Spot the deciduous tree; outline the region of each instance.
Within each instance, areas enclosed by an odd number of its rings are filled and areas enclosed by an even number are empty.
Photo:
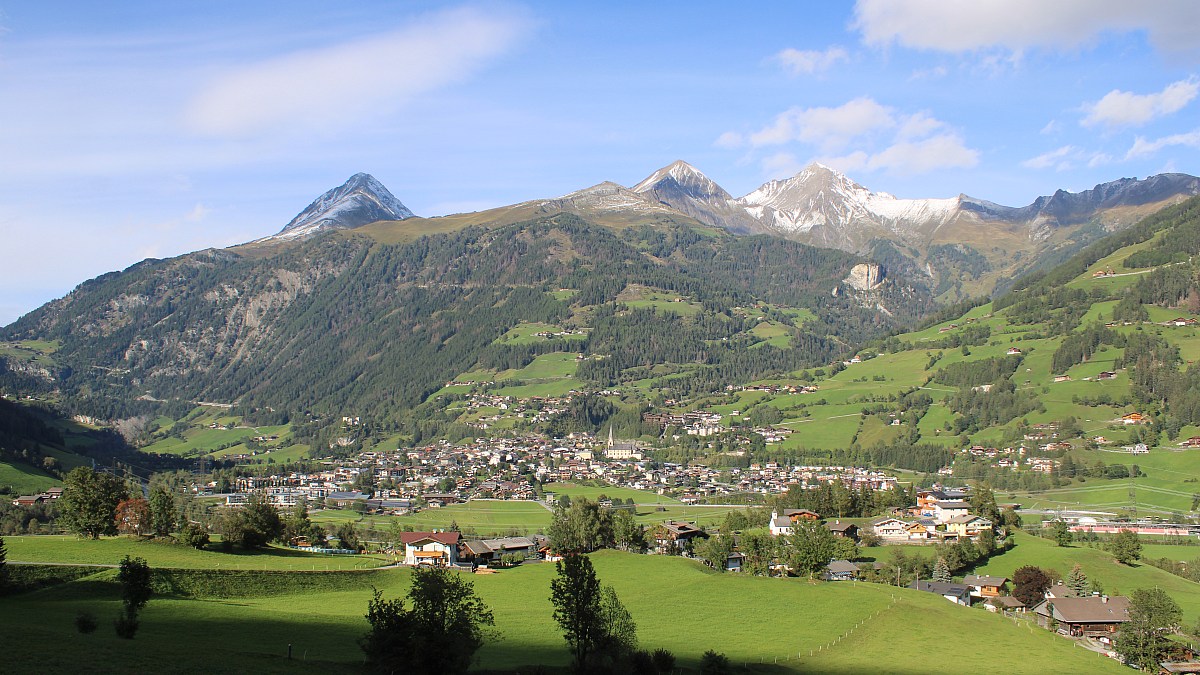
[[[1051,580],[1044,570],[1035,566],[1023,566],[1015,571],[1013,575],[1013,595],[1028,607],[1032,608],[1044,599],[1046,590],[1051,586]]]
[[[1119,562],[1128,565],[1132,564],[1141,558],[1142,552],[1142,547],[1136,532],[1128,529],[1122,529],[1113,538],[1109,544],[1109,549]]]
[[[816,521],[810,521],[797,524],[789,541],[791,549],[788,556],[789,565],[795,574],[808,576],[811,580],[814,575],[822,570],[833,560],[835,543],[833,534],[822,524]]]
[[[151,527],[155,536],[166,537],[174,530],[178,522],[178,512],[174,495],[166,488],[160,485],[151,492],[149,504]]]
[[[600,604],[601,587],[591,562],[585,555],[571,554],[556,563],[557,577],[551,581],[551,601],[554,606],[553,617],[560,627],[572,653],[573,666],[577,669],[583,669],[590,657],[604,642],[603,616]]]
[[[1126,662],[1149,672],[1157,671],[1160,663],[1172,646],[1168,636],[1177,630],[1181,617],[1181,610],[1178,604],[1161,589],[1156,587],[1151,589],[1136,589],[1130,597],[1129,621],[1123,625],[1115,644],[1116,649]]]
[[[115,514],[115,521],[118,532],[125,534],[132,534],[138,536],[144,536],[152,532],[150,506],[147,500],[140,498],[122,500],[118,505]]]
[[[425,567],[414,572],[412,584],[407,596],[413,608],[406,610],[402,599],[385,600],[377,589],[368,605],[367,618],[373,628],[360,641],[360,645],[373,665],[382,672],[448,673],[467,672],[475,654],[487,638],[487,626],[495,625],[491,609],[475,594],[473,586],[461,573],[440,567]]]
[[[82,536],[98,539],[102,535],[114,535],[117,531],[115,518],[118,504],[128,496],[123,481],[112,474],[93,471],[90,467],[81,466],[71,471],[64,479],[63,493],[59,500],[60,519],[63,525]]]

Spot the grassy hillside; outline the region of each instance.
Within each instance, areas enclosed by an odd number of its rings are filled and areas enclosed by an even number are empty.
[[[1122,667],[1057,637],[979,610],[957,607],[934,595],[863,584],[810,584],[804,581],[717,575],[688,560],[607,552],[592,556],[601,580],[614,585],[638,624],[641,646],[674,651],[681,667],[694,670],[703,651],[713,648],[754,672],[838,672],[939,673],[982,672],[997,668],[997,654],[1021,653],[1024,658],[1005,660],[1002,669],[1014,673],[1118,673]],[[155,597],[142,614],[142,628],[133,642],[116,639],[104,620],[119,610],[118,592],[111,570],[42,591],[10,598],[0,606],[0,627],[7,635],[19,630],[24,639],[6,645],[6,663],[15,668],[79,672],[146,672],[169,662],[173,672],[358,672],[361,657],[354,640],[368,628],[363,616],[373,586],[391,597],[405,592],[410,574],[403,569],[331,576],[322,591],[320,581],[296,581],[296,592],[286,592],[286,581],[271,578],[278,594],[231,597],[227,594]],[[567,650],[551,618],[549,583],[555,571],[550,564],[528,564],[509,571],[473,577],[478,594],[494,609],[498,636],[479,652],[479,668],[508,670],[537,663],[560,668],[568,662]],[[101,629],[91,635],[77,635],[71,623],[81,610],[101,618]],[[937,654],[952,656],[930,658],[929,644],[938,644]],[[288,643],[293,646],[294,662],[284,660]],[[188,648],[180,649],[178,637],[188,634]]]

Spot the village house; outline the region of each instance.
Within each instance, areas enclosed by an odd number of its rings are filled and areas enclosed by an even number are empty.
[[[966,575],[963,580],[963,584],[969,587],[972,596],[978,598],[995,598],[1003,595],[1009,580],[1007,577],[993,576],[986,576]]]
[[[668,521],[663,523],[660,533],[656,538],[656,543],[658,547],[664,550],[672,546],[680,550],[684,549],[688,543],[697,538],[707,538],[708,536],[703,530],[693,524],[679,521]]]
[[[526,537],[506,537],[504,538],[477,540],[464,542],[459,548],[459,559],[473,564],[484,565],[499,562],[504,554],[517,554],[527,557],[536,555],[539,546],[533,539]]]
[[[957,604],[965,606],[971,606],[971,597],[970,590],[966,585],[954,583],[917,580],[908,585],[908,588],[941,595],[948,600]]]
[[[859,575],[860,571],[857,565],[847,560],[832,560],[826,567],[825,571],[822,573],[821,578],[828,581],[848,581],[856,579]]]
[[[898,518],[890,517],[883,517],[872,522],[872,530],[874,534],[882,539],[892,541],[908,539],[908,533],[906,530],[906,523]]]
[[[993,524],[989,519],[979,516],[964,514],[966,515],[956,516],[945,523],[947,531],[957,535],[960,538],[977,538],[983,531],[993,529]]]
[[[1039,625],[1048,626],[1053,619],[1060,631],[1075,637],[1109,637],[1120,629],[1123,624],[1129,621],[1129,599],[1122,596],[1087,596],[1075,597],[1047,598],[1034,607],[1032,611],[1036,614]]]
[[[404,564],[410,566],[427,565],[442,566],[455,565],[458,561],[458,549],[461,535],[457,532],[403,532],[400,537],[405,549]]]

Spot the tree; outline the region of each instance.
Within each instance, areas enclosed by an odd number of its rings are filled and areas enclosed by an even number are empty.
[[[603,642],[603,620],[600,604],[600,584],[590,560],[585,555],[570,554],[556,563],[557,577],[551,581],[551,601],[555,608],[553,617],[560,627],[572,653],[573,666],[581,671],[589,661],[589,657]]]
[[[1053,531],[1052,535],[1053,539],[1059,547],[1066,547],[1074,540],[1068,524],[1063,520],[1056,520],[1053,526]]]
[[[815,520],[797,524],[790,539],[791,549],[788,559],[789,565],[795,574],[807,575],[811,580],[814,575],[824,569],[833,559],[835,543],[833,534],[822,524]]]
[[[645,533],[644,526],[636,522],[631,509],[619,509],[612,514],[612,524],[615,544],[624,550],[641,552],[646,548]]]
[[[768,575],[776,548],[776,539],[767,533],[751,531],[744,534],[741,541],[741,551],[745,557],[743,565],[747,573],[754,575]]]
[[[1089,594],[1090,584],[1087,576],[1080,565],[1077,562],[1073,567],[1068,575],[1066,585],[1074,592],[1076,596],[1084,596]]]
[[[61,523],[81,536],[97,539],[102,535],[113,535],[117,533],[115,517],[118,504],[128,496],[123,482],[114,475],[93,471],[90,467],[82,466],[71,471],[64,479],[63,493],[58,501]]]
[[[153,593],[151,583],[151,571],[145,560],[139,557],[130,558],[127,554],[121,561],[117,578],[121,585],[122,599],[124,610],[114,623],[116,632],[121,638],[132,639],[139,626],[138,615],[145,606]]]
[[[180,535],[180,540],[183,544],[198,549],[203,549],[209,544],[210,540],[208,531],[203,525],[196,523],[188,522],[181,528]]]
[[[1109,549],[1119,562],[1128,565],[1132,564],[1141,558],[1142,552],[1142,547],[1136,532],[1128,529],[1121,529],[1113,538],[1109,544]]]
[[[729,660],[724,653],[719,653],[712,650],[708,650],[702,656],[699,670],[702,675],[728,675],[733,671]]]
[[[1035,566],[1023,566],[1015,571],[1013,575],[1014,586],[1012,595],[1031,609],[1044,599],[1046,590],[1050,588],[1051,582],[1049,577],[1044,570]]]
[[[950,582],[952,578],[948,565],[944,557],[939,557],[934,566],[932,574],[932,580],[938,582]]]
[[[579,498],[564,506],[561,498],[555,509],[552,522],[547,532],[551,548],[559,553],[585,553],[614,545],[613,517],[610,510],[601,508],[597,502],[584,498]]]
[[[140,498],[122,500],[118,505],[114,517],[118,532],[125,534],[132,534],[138,536],[143,536],[151,532],[151,510],[147,500]]]
[[[706,564],[720,572],[724,572],[728,558],[734,549],[730,538],[722,535],[713,535],[701,541],[696,547],[696,553]]]
[[[473,586],[462,574],[442,567],[425,567],[415,571],[407,597],[413,608],[406,610],[402,599],[385,600],[377,589],[368,604],[368,620],[372,628],[359,642],[369,662],[382,672],[446,673],[467,671],[475,654],[487,638],[486,627],[494,625],[494,617],[490,609],[475,593]]]
[[[603,638],[598,655],[603,657],[602,662],[594,664],[600,669],[615,672],[620,672],[626,669],[621,667],[637,650],[636,624],[629,612],[620,601],[614,588],[610,585],[605,585],[601,590],[600,609]]]
[[[1116,651],[1124,658],[1125,662],[1151,672],[1157,671],[1160,663],[1172,647],[1168,636],[1177,630],[1181,617],[1181,610],[1177,603],[1158,587],[1151,589],[1136,589],[1130,597],[1129,621],[1123,625],[1115,644]]]
[[[166,537],[174,530],[178,522],[178,515],[175,498],[169,490],[160,485],[151,492],[149,505],[151,528],[155,536]]]
[[[672,652],[663,648],[656,648],[651,656],[654,666],[658,673],[668,673],[674,670],[676,659]]]
[[[0,590],[3,590],[7,585],[7,576],[8,572],[6,564],[6,548],[3,537],[0,535]]]

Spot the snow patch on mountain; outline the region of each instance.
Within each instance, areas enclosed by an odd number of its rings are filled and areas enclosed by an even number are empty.
[[[371,175],[359,172],[338,187],[324,193],[301,212],[278,233],[256,241],[286,241],[306,238],[328,229],[349,229],[383,220],[402,220],[414,217],[413,213],[381,183]]]

